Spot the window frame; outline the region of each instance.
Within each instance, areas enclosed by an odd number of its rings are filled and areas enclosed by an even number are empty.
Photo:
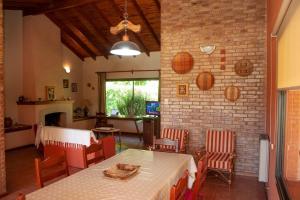
[[[106,82],[123,81],[133,81],[134,84],[134,81],[138,81],[157,80],[158,82],[158,102],[160,102],[161,98],[161,81],[159,77],[155,78],[122,78],[106,79],[105,82],[105,86],[106,84]],[[133,96],[135,93],[135,87],[133,87]],[[106,86],[105,87],[105,100],[106,98]],[[106,110],[106,103],[105,105],[105,112]]]

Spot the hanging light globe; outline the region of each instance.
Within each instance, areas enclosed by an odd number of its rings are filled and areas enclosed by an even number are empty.
[[[110,53],[115,55],[124,56],[136,56],[141,54],[140,48],[139,48],[137,44],[128,40],[125,40],[117,42],[112,46]]]

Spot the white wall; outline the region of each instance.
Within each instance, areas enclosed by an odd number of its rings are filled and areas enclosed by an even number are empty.
[[[160,69],[160,52],[152,52],[149,56],[142,54],[136,57],[124,57],[120,58],[117,56],[109,56],[109,59],[105,59],[103,56],[99,57],[95,60],[88,58],[84,60],[83,67],[83,97],[90,100],[92,103],[91,109],[91,113],[94,114],[98,111],[98,77],[96,73],[97,72],[123,71],[130,70],[155,70]],[[151,73],[140,72],[135,74],[127,73],[109,74],[110,78],[122,78],[154,76],[158,77],[158,73],[149,72]],[[96,88],[93,90],[89,87],[87,87],[88,82],[89,83]]]
[[[24,17],[24,59],[23,88],[25,97],[27,97],[32,100],[36,100],[39,98],[45,99],[45,86],[55,86],[56,99],[61,99],[70,97],[77,102],[81,100],[81,89],[80,89],[82,78],[82,66],[83,62],[67,48],[62,45],[60,37],[61,37],[60,30],[53,22],[43,15],[39,15],[35,16],[28,16]],[[79,89],[79,93],[71,93],[71,85],[72,81],[78,83]],[[67,74],[62,66],[68,63],[71,67],[71,73]],[[63,79],[67,79],[69,79],[69,88],[65,89],[63,87]]]
[[[23,54],[23,16],[22,11],[18,11],[4,10],[4,35],[5,39],[4,50],[4,68],[5,74],[4,78],[5,84],[5,117],[11,117],[14,121],[18,121],[18,115],[17,106],[16,102],[19,96],[22,95],[22,88]]]

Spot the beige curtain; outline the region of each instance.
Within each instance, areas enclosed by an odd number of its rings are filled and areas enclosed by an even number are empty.
[[[105,85],[106,81],[106,72],[100,72],[96,74],[98,74],[98,78],[99,94],[99,112],[104,113],[105,113],[106,101],[106,89]]]

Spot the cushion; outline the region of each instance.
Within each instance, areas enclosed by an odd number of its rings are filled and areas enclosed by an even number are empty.
[[[232,163],[231,154],[227,153],[208,153],[208,168],[219,169],[220,169],[232,172],[231,171],[232,169]]]
[[[235,147],[235,136],[234,138],[235,133],[232,131],[222,130],[224,131],[216,130],[208,130],[206,134],[206,151],[209,152],[229,153],[234,153]]]
[[[185,152],[186,150],[186,144],[188,136],[188,130],[179,129],[171,128],[164,128],[162,132],[161,133],[161,138],[166,138],[171,139],[173,140],[178,139],[179,143],[179,152]],[[168,146],[164,145],[160,148],[163,149],[176,149],[172,146]]]

